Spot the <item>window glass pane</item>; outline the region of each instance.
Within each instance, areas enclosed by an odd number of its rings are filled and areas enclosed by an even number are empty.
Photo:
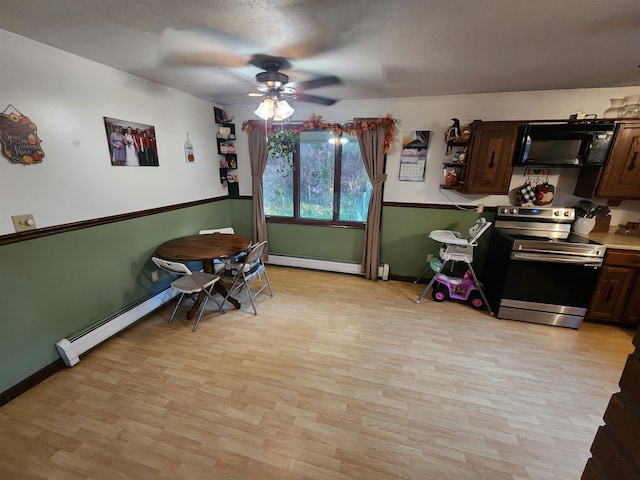
[[[264,207],[265,215],[274,216],[278,216],[293,217],[294,212],[293,203],[293,183],[294,179],[292,161],[280,158],[274,159],[269,155],[263,177],[263,185]]]
[[[333,220],[333,210],[335,149],[333,144],[328,143],[328,138],[334,136],[322,130],[322,132],[303,132],[300,136],[300,218]]]
[[[366,222],[369,202],[372,190],[371,183],[365,170],[361,155],[357,137],[348,135],[342,135],[342,142],[341,175],[340,188],[340,197],[339,220],[348,221]]]

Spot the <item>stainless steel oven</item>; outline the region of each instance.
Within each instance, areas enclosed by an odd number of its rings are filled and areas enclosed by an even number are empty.
[[[572,208],[541,207],[531,208],[507,206],[498,208],[494,230],[489,247],[483,282],[490,305],[498,318],[574,328],[580,327],[589,304],[605,254],[605,246],[572,232],[571,227],[575,214]]]

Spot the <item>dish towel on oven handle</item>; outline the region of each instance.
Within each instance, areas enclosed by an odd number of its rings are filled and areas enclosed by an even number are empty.
[[[532,205],[536,199],[536,194],[534,188],[530,184],[526,184],[516,189],[516,194],[518,201],[521,206]]]

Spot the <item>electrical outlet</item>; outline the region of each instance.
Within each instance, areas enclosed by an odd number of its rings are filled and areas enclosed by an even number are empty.
[[[429,253],[426,258],[427,263],[430,263],[433,258],[433,254]]]
[[[152,272],[151,270],[151,279],[153,282],[157,282],[159,278],[157,270],[153,270]]]
[[[482,204],[478,204],[476,210],[477,213],[483,213],[484,211],[484,205]]]
[[[15,215],[11,217],[14,225],[14,228],[17,233],[20,232],[36,229],[37,228],[32,214],[25,214],[21,215]]]

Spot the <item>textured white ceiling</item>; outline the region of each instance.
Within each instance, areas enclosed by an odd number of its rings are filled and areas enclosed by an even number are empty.
[[[252,89],[259,69],[246,63],[256,53],[286,56],[291,62],[290,79],[299,81],[330,74],[340,77],[342,84],[307,91],[311,94],[341,99],[355,99],[640,85],[640,0],[302,0],[260,1],[236,0],[0,0],[0,28],[223,105],[256,102],[246,96]]]

